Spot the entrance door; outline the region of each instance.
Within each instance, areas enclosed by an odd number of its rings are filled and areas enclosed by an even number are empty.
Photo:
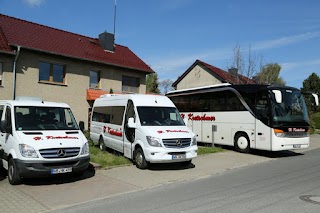
[[[267,91],[262,91],[258,93],[257,94],[255,110],[257,118],[255,124],[255,133],[256,149],[269,150],[271,150],[271,128],[267,125],[271,123],[270,118],[271,111],[270,113],[270,104],[268,100],[268,95]]]
[[[128,124],[128,119],[133,117],[136,122],[135,116],[134,105],[132,101],[133,100],[128,100],[125,116],[124,125],[124,130],[125,134],[124,141],[124,156],[130,159],[132,159],[132,143],[134,142],[135,138],[135,129],[133,128],[129,128],[127,124]]]

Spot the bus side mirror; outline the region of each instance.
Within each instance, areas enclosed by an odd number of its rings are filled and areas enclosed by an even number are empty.
[[[282,94],[280,90],[272,90],[272,91],[275,95],[275,99],[278,104],[282,103]]]
[[[313,93],[312,94],[313,98],[314,96],[316,106],[319,106],[319,102],[318,95]]]
[[[128,127],[131,128],[136,128],[136,123],[134,122],[134,118],[130,117],[128,120]]]

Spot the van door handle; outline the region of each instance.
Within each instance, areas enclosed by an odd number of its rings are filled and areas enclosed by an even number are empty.
[[[258,133],[258,135],[264,135],[262,133]]]

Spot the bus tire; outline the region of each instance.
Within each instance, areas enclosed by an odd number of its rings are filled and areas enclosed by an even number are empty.
[[[106,151],[106,147],[104,143],[104,141],[102,137],[100,137],[99,140],[99,149],[102,151]]]
[[[236,151],[243,153],[249,153],[250,151],[250,143],[248,137],[245,133],[240,133],[236,135],[235,139],[234,144]]]
[[[145,159],[144,153],[143,152],[141,148],[138,148],[134,153],[134,160],[137,168],[141,169],[145,169],[148,168],[148,163]]]
[[[8,179],[10,184],[12,185],[16,185],[20,184],[21,180],[21,178],[17,169],[16,163],[15,162],[13,158],[12,157],[9,161],[8,166]]]

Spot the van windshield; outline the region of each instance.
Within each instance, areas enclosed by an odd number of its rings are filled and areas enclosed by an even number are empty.
[[[15,126],[16,130],[78,130],[79,128],[73,115],[69,108],[51,107],[47,107],[25,106],[15,106]]]
[[[176,108],[172,107],[137,107],[137,109],[139,116],[140,121],[142,126],[183,126],[185,125],[182,118],[181,117],[179,112]]]

